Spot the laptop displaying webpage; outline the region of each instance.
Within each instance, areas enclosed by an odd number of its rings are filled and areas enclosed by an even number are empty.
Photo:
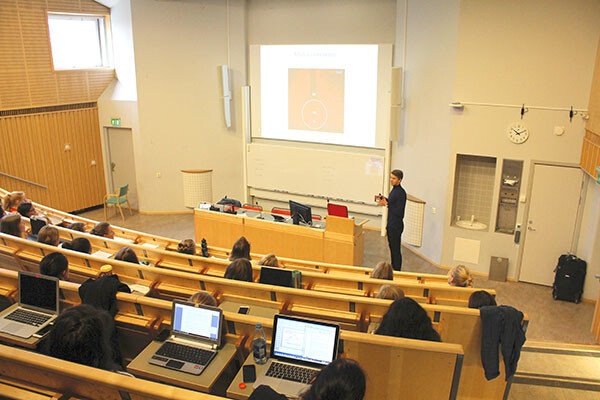
[[[57,306],[56,281],[52,279],[47,279],[41,276],[34,276],[21,273],[19,277],[20,303],[19,304],[45,310],[52,313],[56,312],[58,307]]]
[[[303,321],[292,320],[280,317],[278,318],[274,342],[273,355],[279,357],[284,357],[302,361],[326,365],[333,361],[335,356],[336,340],[336,327],[334,327]]]
[[[219,337],[220,321],[220,314],[218,310],[207,309],[178,303],[174,303],[174,315],[172,327],[174,332],[190,335],[217,341]]]

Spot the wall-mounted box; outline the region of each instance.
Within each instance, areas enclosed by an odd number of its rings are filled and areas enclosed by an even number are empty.
[[[520,191],[523,167],[523,161],[519,160],[504,160],[503,163],[500,185],[498,206],[496,222],[495,232],[510,234],[514,234],[520,195]]]

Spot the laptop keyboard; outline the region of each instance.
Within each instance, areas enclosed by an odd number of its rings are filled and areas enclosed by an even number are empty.
[[[314,369],[301,367],[288,364],[284,364],[276,362],[272,362],[265,376],[284,379],[297,382],[308,384],[313,376],[317,371]]]
[[[183,361],[201,365],[205,365],[209,362],[215,352],[212,351],[171,342],[165,342],[155,354],[158,355]]]
[[[22,309],[17,309],[5,317],[5,318],[10,320],[34,326],[39,326],[43,324],[49,320],[52,316],[37,313],[29,311]]]

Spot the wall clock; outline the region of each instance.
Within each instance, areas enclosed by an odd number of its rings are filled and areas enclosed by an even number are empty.
[[[516,122],[518,123],[513,123],[509,125],[507,132],[508,137],[510,141],[516,144],[521,144],[525,142],[529,137],[530,133],[528,128],[521,122]]]

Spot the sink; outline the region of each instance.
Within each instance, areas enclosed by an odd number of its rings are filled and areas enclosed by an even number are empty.
[[[483,223],[475,221],[473,222],[466,220],[458,220],[460,221],[456,221],[455,225],[461,228],[469,229],[474,230],[483,230],[487,229],[487,225]]]

